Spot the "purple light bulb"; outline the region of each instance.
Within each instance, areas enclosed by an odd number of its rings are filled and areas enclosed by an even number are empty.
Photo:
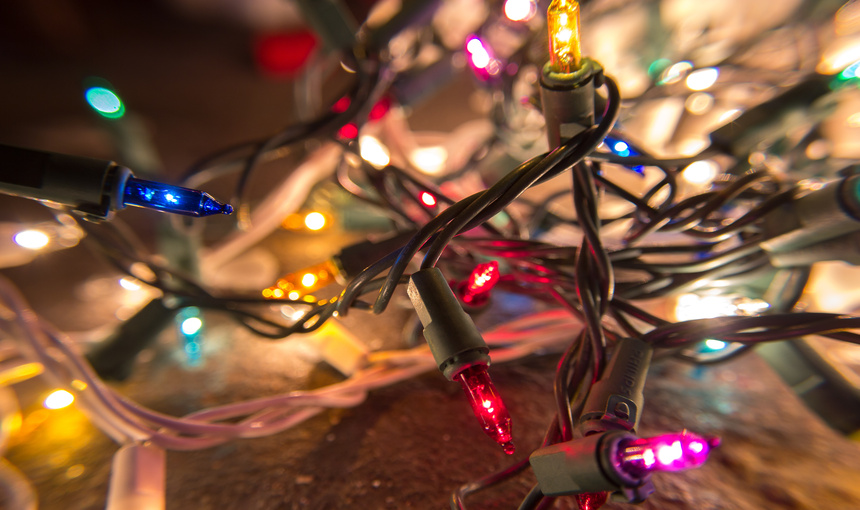
[[[706,438],[686,431],[680,433],[668,434],[650,438],[637,439],[621,444],[618,451],[617,465],[625,472],[633,476],[640,478],[656,471],[677,471],[696,468],[705,463],[711,450],[719,445],[719,438]]]

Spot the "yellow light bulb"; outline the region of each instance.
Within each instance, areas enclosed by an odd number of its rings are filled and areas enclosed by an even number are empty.
[[[326,219],[324,215],[318,212],[311,212],[306,215],[304,221],[305,225],[309,230],[316,231],[321,230],[326,224]]]
[[[314,286],[317,281],[317,277],[311,273],[307,273],[302,276],[301,282],[303,286],[309,288]]]
[[[553,0],[548,9],[547,18],[549,38],[550,68],[555,73],[570,73],[575,71],[579,68],[582,56],[580,37],[580,7],[578,2],[574,0]]]
[[[326,261],[286,275],[279,279],[275,285],[263,290],[263,297],[270,299],[280,299],[286,297],[292,300],[297,300],[303,293],[311,292],[335,282],[340,270],[332,259]]]
[[[44,400],[43,405],[45,408],[55,410],[67,407],[74,402],[74,396],[67,391],[61,389],[53,392]]]

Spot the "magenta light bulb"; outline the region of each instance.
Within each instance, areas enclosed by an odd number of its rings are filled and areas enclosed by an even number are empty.
[[[702,465],[707,459],[711,450],[719,445],[719,438],[706,438],[684,430],[682,433],[668,434],[650,438],[637,439],[621,444],[618,451],[618,465],[625,472],[636,477],[643,477],[655,471],[677,471],[696,468]]]
[[[478,364],[467,368],[455,375],[454,379],[459,382],[468,398],[474,413],[480,422],[486,434],[499,444],[507,454],[511,455],[516,451],[512,441],[511,424],[511,418],[500,396],[496,390],[489,376],[486,365]]]

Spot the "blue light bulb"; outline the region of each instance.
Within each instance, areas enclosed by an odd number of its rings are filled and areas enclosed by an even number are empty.
[[[131,177],[126,182],[123,200],[124,205],[143,207],[173,213],[199,217],[220,214],[232,214],[233,208],[228,204],[221,204],[205,192],[156,182],[139,179]]]

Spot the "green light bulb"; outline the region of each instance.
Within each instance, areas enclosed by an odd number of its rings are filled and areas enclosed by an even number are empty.
[[[117,94],[107,88],[101,87],[91,87],[85,91],[85,98],[89,105],[98,113],[106,118],[115,119],[122,117],[125,113],[125,109],[124,105]]]

